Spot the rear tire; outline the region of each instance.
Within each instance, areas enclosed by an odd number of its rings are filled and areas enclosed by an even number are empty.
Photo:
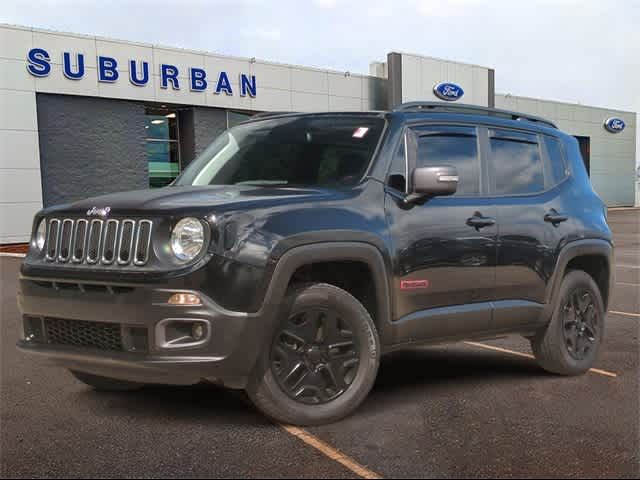
[[[534,337],[531,341],[532,348],[538,364],[544,369],[555,374],[573,376],[585,373],[592,367],[597,358],[604,336],[604,326],[605,312],[603,300],[598,287],[592,277],[583,271],[576,270],[566,273],[559,290],[551,321],[547,329]]]
[[[132,391],[140,389],[145,385],[143,384],[137,383],[105,377],[89,374],[88,373],[71,370],[69,371],[76,379],[98,391],[111,392],[117,392]]]
[[[273,336],[269,338],[262,352],[256,369],[247,389],[247,393],[254,404],[263,413],[281,423],[305,426],[331,423],[340,420],[354,411],[366,398],[376,379],[380,360],[380,341],[372,318],[363,305],[349,293],[333,285],[317,283],[289,288]]]

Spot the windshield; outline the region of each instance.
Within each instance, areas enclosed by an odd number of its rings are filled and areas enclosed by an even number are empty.
[[[176,181],[174,185],[228,185],[327,186],[352,185],[358,182],[366,171],[384,127],[384,119],[372,116],[340,115],[308,115],[268,119],[239,125],[224,132],[199,156],[189,166]]]

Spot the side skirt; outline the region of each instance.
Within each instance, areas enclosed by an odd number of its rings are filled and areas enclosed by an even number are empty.
[[[393,343],[385,348],[385,353],[417,345],[448,343],[465,340],[488,339],[503,335],[515,334],[530,336],[546,326],[549,320],[544,313],[546,305],[524,300],[502,300],[500,301],[486,302],[437,308],[416,312],[400,319],[392,325]]]

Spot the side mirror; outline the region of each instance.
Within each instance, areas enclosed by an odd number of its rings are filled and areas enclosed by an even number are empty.
[[[414,169],[412,180],[413,190],[411,194],[414,197],[437,196],[445,196],[454,194],[457,190],[459,179],[458,173],[456,168],[451,166],[428,166]]]

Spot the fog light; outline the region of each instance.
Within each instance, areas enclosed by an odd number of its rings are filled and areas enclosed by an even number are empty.
[[[198,295],[187,293],[178,293],[171,296],[168,301],[168,304],[173,305],[201,305],[201,300]]]
[[[204,325],[200,323],[194,323],[192,330],[192,336],[194,340],[199,341],[205,337],[206,331]]]

